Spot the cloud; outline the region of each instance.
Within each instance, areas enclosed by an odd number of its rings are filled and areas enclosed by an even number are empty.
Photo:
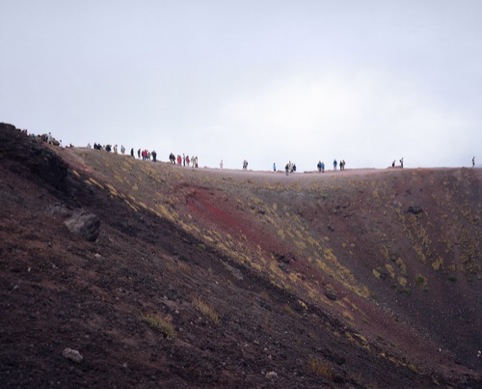
[[[35,132],[51,131],[66,143],[81,145],[94,142],[123,144],[127,147],[157,149],[160,158],[172,152],[198,154],[202,165],[217,166],[222,158],[226,167],[240,167],[246,157],[253,169],[270,169],[273,162],[281,164],[293,159],[303,171],[313,169],[318,160],[346,159],[348,167],[384,167],[403,156],[408,166],[460,166],[470,160],[482,142],[480,104],[480,25],[473,5],[428,3],[426,7],[399,5],[392,2],[368,5],[355,2],[348,8],[339,2],[307,2],[302,4],[240,3],[236,5],[208,4],[137,4],[123,3],[113,10],[109,2],[63,7],[48,2],[39,7],[23,7],[14,2],[2,2],[0,41],[6,58],[0,62],[0,119]]]
[[[322,75],[312,74],[299,74],[270,82],[241,99],[224,107],[222,111],[223,125],[243,134],[241,142],[248,149],[258,153],[285,155],[285,159],[298,159],[308,170],[315,160],[322,159],[344,158],[349,160],[358,167],[385,167],[395,158],[405,157],[422,165],[426,162],[437,161],[437,153],[446,152],[452,145],[451,138],[453,133],[468,126],[467,120],[457,111],[444,109],[430,93],[415,82],[391,76],[382,72],[360,71],[356,73],[347,73],[333,71]],[[267,159],[263,164],[268,165]]]

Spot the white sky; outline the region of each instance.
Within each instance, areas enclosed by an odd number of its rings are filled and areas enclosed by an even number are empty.
[[[0,0],[0,120],[35,133],[51,132],[58,139],[81,147],[96,142],[157,150],[159,159],[166,160],[170,152],[198,155],[201,166],[217,167],[223,158],[225,168],[241,168],[243,159],[247,159],[251,169],[268,170],[275,161],[280,169],[289,160],[296,162],[299,170],[313,170],[320,159],[330,166],[334,158],[347,160],[347,168],[375,167],[382,168],[403,157],[407,167],[469,166],[474,155],[478,164],[482,159],[482,1],[476,0],[174,0],[81,0]]]

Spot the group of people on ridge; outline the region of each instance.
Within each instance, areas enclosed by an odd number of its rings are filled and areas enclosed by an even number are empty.
[[[336,159],[333,162],[333,170],[337,170],[337,166],[339,165],[340,172],[345,170],[345,164],[346,164],[345,160],[342,160],[338,163]]]
[[[334,159],[333,164],[333,170],[337,170],[338,166],[339,166],[340,171],[344,171],[345,169],[345,164],[346,164],[345,160],[342,160],[338,162],[336,159]],[[320,160],[317,165],[317,171],[323,173],[325,172],[325,163]]]
[[[198,168],[198,157],[194,156],[190,157],[184,154],[182,156],[178,154],[177,157],[171,152],[169,156],[169,161],[173,164],[185,166],[190,166]],[[156,151],[141,150],[140,147],[137,151],[137,157],[140,159],[157,161],[157,155]],[[110,152],[118,153],[118,145],[113,146],[109,144],[105,145],[94,143],[93,148],[99,150],[103,150]],[[43,140],[50,144],[61,145],[61,141],[56,141],[50,132],[44,136]],[[337,170],[338,166],[340,171],[345,171],[345,159],[338,162],[335,158],[333,164],[333,170]],[[290,161],[285,166],[286,175],[296,172],[296,165]],[[325,163],[320,160],[316,165],[318,173],[325,173]],[[248,160],[243,160],[243,170],[247,170],[248,166]],[[125,154],[126,148],[121,144],[120,151],[121,154]],[[400,167],[404,168],[404,158],[402,157],[399,161]],[[471,159],[472,167],[475,167],[475,156]],[[131,148],[130,156],[135,157],[134,152],[134,148]],[[396,168],[396,160],[393,160],[391,166]],[[273,163],[273,171],[276,172],[276,163]],[[86,148],[92,148],[91,144],[89,142]],[[220,168],[223,169],[223,162],[221,159]],[[74,147],[72,144],[70,147]]]
[[[198,168],[198,157],[196,156],[192,156],[191,158],[187,155],[183,154],[182,157],[178,153],[177,157],[173,154],[175,153],[170,153],[169,158],[170,163],[184,166],[188,166],[192,165],[193,168]]]
[[[404,159],[403,157],[399,160],[400,164],[400,167],[403,168]],[[392,163],[392,167],[395,167],[396,166],[396,162],[395,159]]]
[[[290,174],[291,173],[295,173],[296,171],[296,164],[289,161],[285,166],[285,171],[286,175]]]

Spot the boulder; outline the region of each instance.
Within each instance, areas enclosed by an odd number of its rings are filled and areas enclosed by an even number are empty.
[[[271,372],[267,372],[265,376],[266,376],[266,378],[270,379],[274,379],[278,378],[278,374],[274,371],[269,371]]]
[[[65,348],[62,353],[63,357],[72,361],[78,363],[82,362],[83,358],[83,357],[79,352],[79,351],[69,348]]]
[[[423,209],[419,206],[415,205],[413,206],[409,206],[407,212],[410,213],[415,214],[415,215],[419,214],[423,212]]]
[[[92,242],[96,241],[100,231],[100,221],[98,217],[94,214],[82,210],[73,213],[71,217],[64,222],[66,226],[72,234],[80,237]]]
[[[64,218],[67,218],[72,216],[73,212],[73,210],[62,204],[56,204],[47,208],[46,213],[47,215],[56,216],[60,216]]]

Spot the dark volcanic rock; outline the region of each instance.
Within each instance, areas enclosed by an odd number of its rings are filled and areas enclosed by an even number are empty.
[[[45,182],[55,190],[60,190],[65,193],[69,192],[67,180],[68,170],[67,164],[54,152],[43,145],[39,137],[29,136],[22,131],[9,124],[4,123],[0,123],[0,142],[1,146],[0,155],[4,160],[8,161],[8,165],[9,169],[20,175],[25,176],[36,181],[38,183]]]

